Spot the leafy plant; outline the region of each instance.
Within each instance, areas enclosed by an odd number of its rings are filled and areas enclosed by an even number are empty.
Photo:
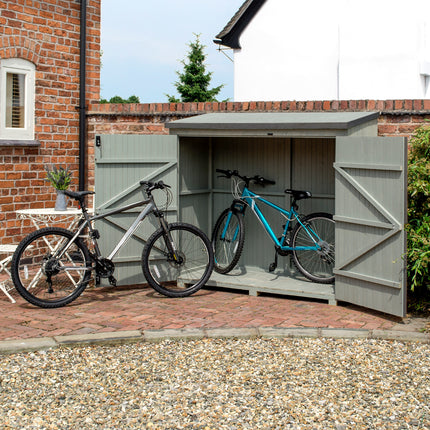
[[[205,46],[200,43],[199,35],[195,35],[196,41],[189,44],[190,50],[187,56],[188,62],[182,61],[184,68],[182,73],[176,72],[180,80],[174,84],[177,90],[180,95],[180,99],[173,96],[167,95],[168,101],[172,103],[185,102],[216,102],[215,96],[220,92],[224,85],[222,85],[209,89],[210,82],[212,77],[212,72],[206,72],[206,67],[205,62],[206,56],[204,52]]]
[[[416,294],[421,295],[430,295],[430,125],[426,124],[418,128],[410,141],[410,145],[408,157],[408,225],[406,226],[408,234],[407,247],[407,270],[408,282],[410,290]]]
[[[134,95],[131,96],[127,99],[125,99],[120,96],[117,95],[112,97],[109,100],[105,99],[101,99],[99,102],[100,104],[113,103],[127,104],[130,103],[140,103],[140,100],[138,96]]]
[[[70,172],[68,167],[64,168],[60,166],[58,169],[55,165],[51,169],[46,165],[45,169],[47,173],[47,179],[55,189],[60,190],[66,190],[69,186],[71,182],[72,173]]]

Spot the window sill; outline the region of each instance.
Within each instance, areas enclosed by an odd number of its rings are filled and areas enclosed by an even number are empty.
[[[0,139],[0,147],[37,147],[41,145],[39,140],[16,140],[4,139]]]

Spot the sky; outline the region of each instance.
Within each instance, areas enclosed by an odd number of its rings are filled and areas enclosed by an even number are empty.
[[[101,97],[108,99],[116,95],[126,98],[132,95],[138,96],[141,103],[152,103],[167,102],[166,94],[178,96],[174,84],[178,78],[176,71],[182,72],[183,68],[181,61],[185,59],[189,50],[189,43],[195,40],[194,34],[200,34],[200,42],[205,45],[206,61],[206,70],[213,73],[210,87],[225,85],[217,97],[218,100],[233,99],[233,62],[218,50],[219,46],[213,43],[213,39],[224,27],[238,10],[245,0],[102,0],[101,33],[102,60],[101,79]],[[226,54],[233,59],[233,53],[230,49]]]

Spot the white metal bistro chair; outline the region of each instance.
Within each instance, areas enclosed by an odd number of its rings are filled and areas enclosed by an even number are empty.
[[[0,255],[6,255],[8,256],[0,261],[0,274],[5,271],[8,277],[4,280],[0,280],[0,288],[3,293],[10,299],[12,303],[16,302],[14,298],[10,295],[9,291],[11,291],[14,287],[10,278],[10,272],[7,267],[10,263],[12,259],[14,253],[18,245],[0,245]]]

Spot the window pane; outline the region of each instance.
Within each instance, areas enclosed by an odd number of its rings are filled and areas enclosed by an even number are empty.
[[[25,128],[25,116],[24,118],[25,111],[24,107],[25,93],[25,75],[17,73],[7,73],[6,76],[6,127],[13,128]]]

